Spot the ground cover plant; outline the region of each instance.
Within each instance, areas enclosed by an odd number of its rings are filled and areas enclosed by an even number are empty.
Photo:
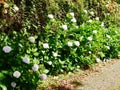
[[[11,90],[18,89],[26,90],[27,89],[32,90],[37,88],[38,82],[41,83],[47,78],[47,75],[57,75],[61,73],[67,73],[72,71],[76,69],[85,69],[89,68],[92,64],[103,61],[107,61],[111,58],[117,58],[120,54],[120,43],[119,45],[120,37],[120,31],[118,27],[113,23],[106,18],[114,14],[109,14],[105,17],[97,16],[96,11],[91,9],[90,10],[84,9],[83,10],[81,5],[81,10],[76,9],[76,7],[72,7],[64,13],[64,19],[57,18],[56,13],[49,12],[45,17],[47,22],[41,24],[38,15],[36,13],[37,11],[35,2],[31,2],[29,7],[25,6],[20,8],[19,7],[24,4],[29,4],[22,1],[20,5],[14,2],[8,1],[1,4],[2,9],[0,22],[2,23],[0,27],[1,31],[0,36],[0,88],[7,88]],[[30,15],[29,9],[32,13]],[[81,14],[78,17],[77,14]],[[11,4],[6,4],[9,2]],[[80,13],[76,13],[79,11]]]

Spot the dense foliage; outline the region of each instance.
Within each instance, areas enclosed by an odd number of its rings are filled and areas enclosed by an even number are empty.
[[[51,75],[58,75],[59,73],[63,73],[72,71],[76,69],[87,69],[91,64],[103,61],[107,61],[111,58],[115,58],[119,57],[120,53],[120,43],[119,45],[120,37],[120,32],[119,27],[118,29],[119,24],[115,24],[119,21],[116,21],[118,13],[118,4],[113,0],[85,0],[87,1],[81,0],[43,0],[37,0],[33,1],[27,0],[8,0],[6,1],[2,0],[0,3],[0,32],[1,30],[0,37],[0,88],[9,88],[10,90],[15,89],[20,89],[24,90],[28,89],[30,90],[34,90],[39,82],[42,83],[42,80],[46,80],[46,74]]]

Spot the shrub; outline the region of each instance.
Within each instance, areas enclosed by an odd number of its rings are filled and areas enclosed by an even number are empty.
[[[27,90],[25,89],[33,90],[37,85],[37,83],[40,79],[40,75],[44,73],[45,73],[44,65],[40,64],[39,63],[39,58],[36,45],[36,41],[33,39],[37,38],[33,36],[32,38],[28,36],[31,35],[25,32],[23,33],[18,33],[14,31],[12,34],[12,31],[9,37],[7,34],[3,33],[0,36],[0,42],[2,42],[0,46],[0,68],[1,68],[0,72],[1,76],[0,83],[4,84],[5,85],[11,90],[12,90],[12,88],[20,89]]]
[[[96,59],[99,58],[102,60],[118,56],[119,48],[119,30],[116,29],[118,28],[113,27],[107,28],[105,27],[103,21],[102,24],[99,20],[93,19],[87,21],[83,24],[79,26],[76,24],[76,20],[73,13],[69,13],[66,15],[67,17],[64,22],[56,20],[55,18],[50,18],[50,22],[48,22],[48,24],[45,28],[45,32],[38,34],[39,47],[41,47],[39,51],[40,51],[41,55],[43,55],[42,60],[41,58],[41,63],[44,64],[47,69],[49,69],[49,74],[59,73],[62,72],[66,71],[67,72],[72,71],[77,68],[85,68],[94,63],[97,62]],[[45,43],[50,46],[47,48],[43,48],[43,46],[41,46]],[[73,18],[75,19],[73,23]],[[114,41],[114,45],[113,43]]]

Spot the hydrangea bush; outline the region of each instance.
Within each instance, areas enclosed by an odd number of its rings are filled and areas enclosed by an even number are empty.
[[[72,71],[79,68],[83,69],[87,69],[90,65],[94,63],[103,61],[107,59],[118,57],[120,48],[119,39],[120,41],[120,33],[119,29],[112,26],[108,28],[105,27],[104,22],[100,22],[98,17],[92,18],[92,19],[88,17],[88,18],[84,23],[79,25],[77,24],[77,20],[74,15],[74,12],[71,12],[66,15],[66,18],[63,23],[63,21],[56,20],[52,14],[48,14],[48,22],[46,26],[44,28],[45,32],[39,32],[36,34],[30,33],[25,29],[23,29],[19,32],[11,31],[9,34],[3,33],[0,34],[0,69],[1,67],[0,76],[0,85],[4,85],[11,90],[15,88],[16,89],[26,90],[27,89],[32,90],[36,87],[38,82],[46,79],[47,77],[46,73],[47,74],[56,75],[60,73],[63,73]],[[87,15],[86,11],[83,15]],[[95,14],[92,11],[91,14]]]
[[[6,85],[6,87],[10,90],[15,89],[20,89],[25,90],[27,89],[32,90],[36,88],[38,81],[43,80],[41,77],[42,74],[46,74],[46,69],[45,71],[44,65],[40,64],[39,59],[39,53],[37,51],[36,40],[36,36],[29,35],[27,32],[24,32],[18,33],[14,31],[12,33],[12,30],[10,36],[4,33],[3,32],[0,36],[0,43],[1,41],[0,50],[0,69],[1,67],[0,74],[0,85]]]

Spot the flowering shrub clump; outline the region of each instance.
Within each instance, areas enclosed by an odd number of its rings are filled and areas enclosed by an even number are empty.
[[[48,14],[49,22],[44,28],[45,31],[36,34],[32,34],[28,32],[24,29],[19,32],[12,31],[9,35],[5,33],[1,33],[0,36],[0,66],[1,70],[0,75],[0,83],[4,84],[7,88],[12,89],[18,89],[22,90],[27,89],[31,90],[35,89],[39,81],[42,81],[47,79],[47,74],[58,75],[56,74],[63,73],[72,71],[75,69],[80,68],[84,68],[84,69],[88,68],[91,64],[100,62],[110,58],[117,57],[119,56],[120,50],[120,46],[119,42],[120,38],[120,31],[119,29],[112,26],[108,28],[105,27],[103,22],[100,22],[98,17],[86,20],[83,24],[78,25],[77,23],[77,19],[75,17],[74,12],[73,12],[66,14],[66,18],[63,23],[63,21],[56,20],[53,15],[54,14]],[[90,12],[91,15],[94,15],[94,12]],[[89,14],[86,12],[85,10],[85,14]],[[18,11],[17,7],[15,10]]]
[[[46,74],[46,69],[45,69],[43,64],[40,63],[39,58],[40,60],[39,56],[38,49],[36,45],[36,36],[28,35],[28,33],[22,32],[18,33],[13,31],[14,32],[11,32],[12,37],[8,36],[7,34],[3,33],[0,34],[0,42],[3,42],[0,45],[0,79],[0,83],[1,85],[5,85],[9,90],[18,89],[16,90],[21,89],[21,90],[26,89],[24,90],[28,89],[31,90],[35,89],[38,83],[41,79],[41,74]]]

